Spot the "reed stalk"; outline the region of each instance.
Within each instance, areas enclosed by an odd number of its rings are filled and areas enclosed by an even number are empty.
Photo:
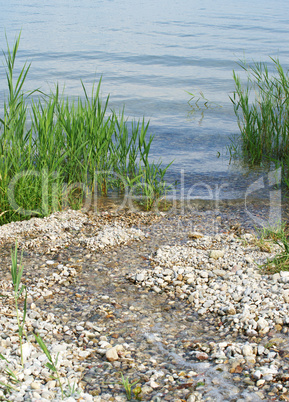
[[[235,90],[231,98],[238,121],[241,134],[233,139],[229,150],[232,157],[240,157],[247,163],[254,165],[273,162],[279,166],[283,166],[283,175],[285,180],[289,186],[289,95],[289,73],[284,71],[278,59],[271,58],[273,63],[274,71],[270,73],[266,63],[255,63],[251,66],[243,62],[238,63],[245,72],[247,76],[247,83],[245,87],[234,70],[233,75],[235,83]]]

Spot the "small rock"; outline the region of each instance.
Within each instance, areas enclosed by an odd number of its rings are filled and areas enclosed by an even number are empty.
[[[153,390],[150,386],[146,385],[145,385],[143,386],[142,387],[142,394],[146,395],[147,394],[151,393]]]
[[[224,308],[223,311],[226,315],[234,315],[236,314],[236,310],[234,306],[232,305],[229,306]]]
[[[196,300],[196,299],[195,295],[191,294],[188,299],[189,302],[192,303]]]
[[[258,345],[257,351],[258,349],[258,355],[260,356],[264,353],[265,349],[266,348],[262,345]]]
[[[119,358],[117,351],[114,346],[106,351],[106,357],[109,362],[112,362],[118,360]]]
[[[283,296],[285,303],[289,303],[289,289],[284,290],[282,291],[283,295]]]
[[[31,344],[27,342],[28,343],[23,344],[22,346],[23,362],[24,364],[30,356],[32,351],[32,346]]]
[[[263,318],[261,316],[257,322],[257,327],[259,331],[263,331],[268,325],[267,321]]]
[[[35,381],[30,384],[30,385],[33,390],[40,390],[41,388],[41,384],[42,383],[38,382]]]
[[[217,259],[222,258],[224,255],[224,250],[211,250],[209,256],[210,258]]]
[[[135,278],[136,282],[143,282],[145,278],[145,275],[143,273],[140,273],[136,274]]]
[[[242,349],[242,352],[244,356],[251,356],[253,355],[253,351],[251,346],[249,345],[244,345]]]
[[[196,358],[201,361],[207,360],[209,357],[207,353],[203,352],[196,352]]]
[[[259,380],[260,380],[260,379],[262,375],[261,371],[260,370],[256,370],[253,374],[254,375],[252,375],[254,379]]]
[[[274,282],[277,282],[280,277],[280,274],[278,273],[276,273],[272,275],[272,278]]]
[[[150,387],[154,389],[159,387],[160,385],[152,378],[151,378],[149,383]]]
[[[247,356],[245,357],[247,364],[254,365],[255,365],[256,361],[255,357],[253,356]]]
[[[51,380],[49,381],[48,381],[46,385],[48,389],[51,389],[56,387],[56,385],[57,385],[55,380]]]
[[[68,345],[64,343],[62,344],[56,344],[52,346],[52,352],[55,353],[62,352],[66,351]]]
[[[111,362],[115,361],[119,359],[119,357],[118,353],[122,351],[123,350],[123,346],[121,345],[117,345],[111,348],[106,351],[106,357],[109,362]]]

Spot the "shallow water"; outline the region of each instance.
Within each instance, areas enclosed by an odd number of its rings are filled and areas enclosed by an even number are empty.
[[[82,274],[79,279],[80,285],[76,290],[72,285],[69,290],[68,311],[74,308],[83,320],[88,320],[99,325],[105,324],[107,333],[115,334],[126,342],[133,343],[136,350],[148,359],[153,358],[157,363],[155,369],[160,371],[162,367],[178,373],[183,370],[196,372],[196,377],[192,380],[196,383],[205,381],[206,387],[206,397],[210,396],[215,401],[233,401],[242,395],[252,395],[252,391],[248,391],[243,383],[235,383],[231,374],[216,364],[196,361],[190,353],[191,349],[184,344],[196,341],[209,343],[210,341],[243,342],[248,339],[240,334],[237,338],[229,334],[220,333],[213,317],[200,317],[189,304],[177,298],[173,300],[164,293],[156,294],[127,281],[126,274],[141,269],[145,270],[150,267],[149,256],[158,248],[165,244],[181,244],[187,241],[187,231],[192,220],[196,225],[198,220],[203,226],[202,231],[213,230],[211,224],[212,218],[209,214],[205,216],[197,213],[195,217],[185,217],[182,221],[182,230],[177,230],[177,219],[173,217],[160,225],[158,223],[143,230],[149,231],[149,235],[142,243],[134,242],[124,246],[107,254],[99,254],[86,262],[83,266]],[[223,230],[227,230],[230,224],[226,222],[226,214],[222,214]],[[170,388],[169,396],[175,393],[182,382]],[[82,296],[77,303],[75,296],[76,292]],[[97,360],[91,358],[91,366],[95,366]],[[76,260],[79,249],[72,254]],[[70,319],[75,320],[76,316],[70,313]],[[260,400],[256,394],[253,401]],[[104,394],[106,389],[101,385],[101,389]],[[108,373],[112,377],[114,368]],[[132,369],[134,376],[136,376],[135,369]],[[132,375],[132,371],[125,374]]]
[[[4,31],[6,31],[10,45],[22,28],[22,38],[19,53],[19,68],[26,59],[32,64],[26,86],[26,90],[38,87],[47,92],[57,82],[64,87],[69,96],[79,96],[82,92],[80,78],[90,89],[94,80],[103,77],[102,91],[105,97],[110,92],[111,108],[121,109],[125,103],[128,118],[137,119],[143,116],[151,122],[151,132],[156,134],[151,157],[155,160],[163,159],[164,164],[174,160],[168,177],[169,181],[179,180],[184,170],[184,192],[192,197],[207,199],[221,186],[220,198],[244,198],[247,188],[263,174],[263,169],[252,172],[238,165],[231,164],[226,148],[230,142],[229,138],[239,132],[229,96],[234,89],[232,70],[241,71],[236,62],[241,58],[258,61],[270,61],[269,56],[278,57],[285,68],[289,67],[288,44],[289,3],[279,0],[274,2],[258,0],[252,3],[247,0],[237,3],[226,0],[221,2],[207,1],[141,1],[123,0],[99,1],[85,0],[81,2],[66,0],[45,2],[12,0],[8,2],[0,0],[1,13],[0,30],[0,42],[2,50],[6,48]],[[190,96],[186,91],[199,95],[201,91],[208,100],[208,108],[200,101],[200,109],[188,105]],[[4,68],[0,66],[0,109],[3,105],[5,82]],[[263,199],[263,194],[255,194]]]

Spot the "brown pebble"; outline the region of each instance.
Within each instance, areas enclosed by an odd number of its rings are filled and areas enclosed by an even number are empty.
[[[196,358],[201,361],[207,360],[209,356],[204,352],[197,352],[196,354]]]
[[[235,369],[235,373],[241,373],[243,370],[244,369],[240,366],[237,366]]]

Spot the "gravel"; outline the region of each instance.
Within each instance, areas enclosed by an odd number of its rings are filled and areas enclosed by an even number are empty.
[[[152,217],[145,219],[142,214],[124,217],[116,214],[114,219],[110,214],[98,217],[73,211],[66,211],[47,218],[5,225],[0,228],[0,238],[4,253],[16,239],[34,263],[34,269],[25,266],[23,282],[28,289],[26,325],[27,338],[23,344],[24,367],[20,363],[20,356],[17,319],[14,306],[13,289],[5,267],[0,285],[0,352],[7,360],[0,360],[0,382],[12,385],[16,390],[11,389],[9,394],[0,384],[0,400],[23,401],[61,401],[61,392],[47,365],[47,357],[35,342],[34,333],[40,334],[57,366],[67,401],[126,401],[124,387],[120,382],[119,371],[132,381],[139,379],[143,401],[229,401],[288,400],[289,374],[288,328],[289,324],[289,276],[287,272],[271,275],[264,275],[258,267],[279,250],[272,244],[270,253],[261,250],[254,234],[225,230],[209,235],[209,230],[183,232],[182,237],[175,233],[177,217],[161,215],[155,218],[156,225],[147,226]],[[19,382],[12,383],[6,369],[14,373]],[[22,319],[23,298],[19,310]]]

